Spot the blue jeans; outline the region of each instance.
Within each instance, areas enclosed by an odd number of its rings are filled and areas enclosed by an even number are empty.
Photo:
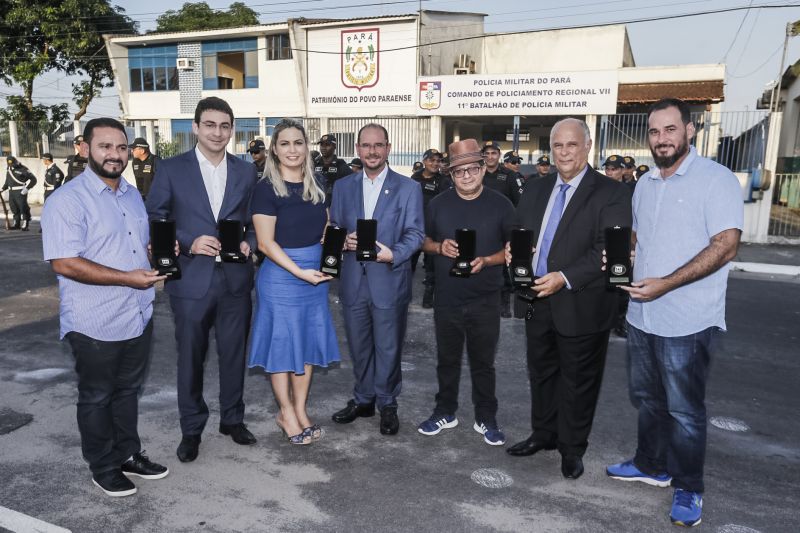
[[[630,397],[633,404],[638,410],[638,443],[634,463],[640,471],[652,475],[667,473],[673,477],[673,487],[696,492],[704,492],[703,477],[707,429],[706,422],[705,393],[712,349],[719,330],[712,327],[694,334],[680,337],[664,337],[646,333],[629,324],[627,348]]]

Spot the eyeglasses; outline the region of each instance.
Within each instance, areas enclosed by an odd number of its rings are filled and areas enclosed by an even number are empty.
[[[230,131],[232,128],[231,124],[225,123],[218,124],[212,121],[205,121],[200,123],[204,128],[212,130],[220,129],[221,131],[226,132]]]
[[[475,165],[463,168],[459,168],[451,170],[451,175],[456,178],[461,178],[466,177],[467,173],[471,176],[477,176],[480,172],[482,166],[478,165]]]

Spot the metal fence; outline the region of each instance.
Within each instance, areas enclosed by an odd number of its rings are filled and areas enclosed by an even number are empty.
[[[74,153],[73,143],[74,133],[74,123],[70,122],[55,126],[34,122],[14,122],[18,144],[17,153],[11,155],[18,157],[32,157],[39,158],[45,153],[51,153],[55,159],[64,158]],[[10,123],[0,125],[0,141],[4,153],[11,154],[12,150],[10,139]]]
[[[793,238],[800,238],[800,174],[776,174],[775,179],[768,231],[769,236]]]
[[[692,120],[697,131],[692,143],[700,155],[714,160],[735,172],[752,173],[764,166],[766,142],[769,126],[769,114],[765,111],[732,111],[714,113],[708,112],[692,113]],[[609,115],[601,117],[596,166],[600,167],[608,156],[614,154],[633,156],[638,164],[654,165],[648,142],[647,129],[647,115],[642,113]]]
[[[389,163],[398,166],[412,166],[414,162],[420,160],[430,141],[430,119],[426,117],[419,118],[413,117],[381,117],[377,118],[333,118],[328,121],[329,132],[337,136],[337,150],[338,156],[346,160],[356,157],[355,150],[356,135],[360,128],[371,122],[377,123],[385,127],[389,133],[389,139],[392,146],[389,158]]]

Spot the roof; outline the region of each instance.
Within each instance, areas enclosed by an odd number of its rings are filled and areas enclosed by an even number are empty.
[[[709,80],[709,81],[658,83],[619,84],[617,102],[621,104],[646,103],[653,103],[663,98],[678,98],[689,103],[716,103],[724,100],[724,82],[720,80]]]
[[[402,14],[367,17],[342,18],[332,19],[293,19],[292,21],[297,23],[304,27],[315,25],[323,25],[330,24],[335,25],[351,23],[367,23],[374,20],[391,20],[389,19],[402,20],[415,19],[419,16],[416,12],[409,14]]]
[[[116,44],[127,45],[133,45],[141,43],[157,43],[164,42],[179,41],[183,39],[187,36],[192,36],[197,38],[218,37],[216,36],[224,37],[230,35],[239,35],[254,36],[266,34],[272,31],[281,30],[285,31],[288,27],[284,21],[277,23],[272,23],[247,26],[176,32],[161,32],[163,33],[152,32],[144,34],[107,34],[103,36],[108,40],[113,40]]]

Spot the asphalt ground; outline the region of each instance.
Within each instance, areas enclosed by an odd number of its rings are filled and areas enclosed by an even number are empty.
[[[309,446],[291,446],[274,425],[276,406],[264,375],[249,372],[245,383],[246,420],[259,442],[252,447],[239,446],[217,432],[217,367],[213,342],[206,369],[206,397],[212,412],[196,462],[182,465],[174,455],[180,438],[175,387],[175,347],[170,310],[164,292],[157,291],[153,359],[140,403],[140,431],[147,456],[170,467],[170,476],[160,481],[138,481],[139,493],[128,498],[110,499],[93,486],[82,456],[75,417],[76,381],[69,347],[58,340],[58,296],[55,278],[41,256],[41,243],[35,224],[33,233],[0,232],[0,531],[40,531],[107,532],[416,531],[590,532],[609,531],[672,531],[668,518],[672,490],[610,480],[605,474],[605,465],[630,457],[635,448],[636,414],[628,401],[624,341],[612,335],[602,391],[585,461],[586,473],[577,481],[562,479],[555,450],[520,459],[508,456],[502,447],[487,446],[474,430],[467,367],[463,367],[458,427],[431,438],[416,433],[415,425],[431,414],[436,385],[432,310],[421,309],[420,275],[418,271],[403,359],[403,391],[400,398],[401,433],[389,438],[378,433],[378,416],[341,427],[330,422],[330,415],[348,401],[352,378],[337,297],[330,295],[344,357],[341,367],[315,373],[309,404],[310,416],[325,427],[325,438]],[[728,332],[712,365],[707,401],[709,420],[705,506],[701,530],[725,533],[800,532],[800,423],[800,328],[800,282],[796,277],[732,273],[728,293]],[[497,358],[498,419],[511,444],[529,436],[530,400],[524,352],[523,321],[503,319]]]

